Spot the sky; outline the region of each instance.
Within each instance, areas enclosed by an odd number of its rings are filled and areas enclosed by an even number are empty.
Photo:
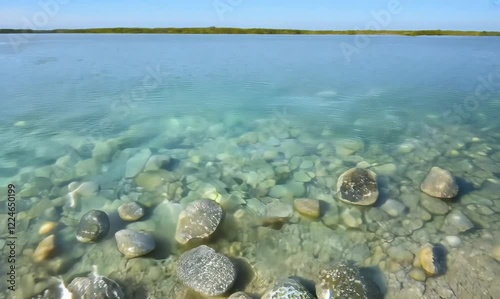
[[[279,28],[310,29],[329,29],[336,30],[373,28],[391,30],[440,29],[500,31],[500,0],[308,0],[140,0],[0,0],[0,28],[23,28],[38,29],[120,27],[206,27]]]

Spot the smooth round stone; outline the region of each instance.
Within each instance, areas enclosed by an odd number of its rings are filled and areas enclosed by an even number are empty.
[[[455,209],[447,215],[446,220],[446,224],[453,228],[457,229],[460,232],[465,232],[473,228],[474,228],[474,224],[459,210]]]
[[[243,292],[238,292],[236,293],[235,293],[228,297],[228,299],[252,299],[252,297],[251,297],[245,293]]]
[[[192,240],[203,240],[209,238],[217,229],[222,219],[223,211],[219,204],[212,200],[206,199],[202,199],[193,202],[187,205],[184,211],[181,212],[178,219],[175,237],[176,241],[182,244],[186,244]]]
[[[78,225],[76,233],[76,237],[78,241],[85,243],[89,243],[96,242],[104,238],[108,234],[110,227],[110,223],[108,215],[104,212],[99,210],[91,210],[82,216]]]
[[[135,202],[129,202],[122,205],[118,208],[118,213],[120,218],[125,221],[134,221],[138,220],[143,217],[144,213],[144,208],[143,210],[142,206]]]
[[[446,236],[445,239],[448,244],[452,247],[455,248],[460,246],[461,242],[460,238],[456,236]]]
[[[352,299],[363,299],[382,298],[381,292],[376,284],[372,281],[362,276],[358,267],[342,262],[339,263],[320,270],[318,279],[316,283],[316,294],[319,299],[347,298]]]
[[[261,299],[314,299],[314,298],[307,289],[294,279],[290,278],[287,278],[276,283]]]
[[[424,282],[426,279],[426,274],[422,269],[418,268],[414,268],[409,272],[409,276],[413,279],[417,281],[419,281]]]
[[[381,209],[385,211],[389,216],[396,217],[402,215],[406,209],[406,206],[402,203],[393,199],[387,199],[381,207]]]
[[[357,228],[362,225],[363,221],[362,220],[362,215],[360,211],[356,208],[351,208],[343,211],[341,215],[341,218],[345,225],[352,228]]]
[[[206,296],[218,296],[227,292],[233,285],[236,279],[236,269],[233,263],[225,256],[216,252],[208,246],[202,245],[182,254],[178,260],[176,267],[176,272],[177,276],[181,282],[190,288],[199,293]]]
[[[437,198],[449,199],[457,196],[459,189],[455,179],[449,171],[438,167],[432,167],[427,175],[421,185],[421,191],[422,191],[430,196]]]
[[[315,176],[315,174],[311,172],[299,171],[298,171],[294,173],[293,177],[295,181],[300,182],[310,182]]]
[[[416,259],[414,263],[415,266],[420,267],[430,276],[439,275],[443,274],[446,268],[446,259],[444,250],[440,247],[434,246],[430,244],[427,244],[421,247],[416,256]]]
[[[387,250],[387,254],[393,259],[400,263],[406,263],[411,264],[412,260],[414,259],[414,255],[409,251],[403,247],[401,246],[397,246],[399,247],[391,247]]]
[[[128,229],[124,229],[115,233],[115,238],[117,245],[118,249],[124,256],[128,258],[132,258],[142,256],[147,254],[153,251],[156,247],[154,238],[150,234],[145,232]]]
[[[55,249],[55,237],[54,235],[50,235],[41,241],[36,248],[33,254],[33,260],[36,262],[40,262],[45,260],[50,257],[53,253]]]
[[[46,222],[40,226],[38,233],[41,235],[49,234],[49,233],[53,232],[53,230],[57,227],[57,223],[56,222],[48,221],[50,222]]]
[[[444,215],[448,213],[449,212],[449,208],[448,204],[442,201],[433,199],[428,197],[424,195],[425,197],[420,202],[423,207],[430,213],[436,215]]]
[[[375,203],[379,195],[376,179],[376,175],[373,171],[357,168],[352,168],[343,173],[339,178],[337,182],[337,195],[342,202],[357,205],[371,205]]]
[[[307,217],[314,218],[319,218],[320,216],[320,202],[315,199],[311,199],[304,198],[300,199],[295,199],[293,204],[296,211],[302,215]]]

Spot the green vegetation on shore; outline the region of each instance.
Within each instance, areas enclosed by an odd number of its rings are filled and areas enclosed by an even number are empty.
[[[204,28],[100,28],[78,29],[30,30],[32,29],[0,29],[0,34],[31,33],[86,33],[109,34],[294,34],[313,35],[311,34],[322,35],[353,35],[357,34],[370,35],[403,35],[410,36],[433,35],[470,36],[500,36],[500,32],[494,31],[465,31],[443,30],[417,30],[413,31],[409,30],[306,30],[284,29],[276,29],[254,28],[249,29],[239,28],[229,28],[208,27]]]

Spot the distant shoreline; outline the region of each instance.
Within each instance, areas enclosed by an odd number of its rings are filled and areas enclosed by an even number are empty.
[[[447,30],[304,30],[288,29],[244,28],[208,27],[200,28],[132,28],[118,27],[116,28],[99,28],[77,29],[63,29],[43,30],[21,29],[0,29],[0,34],[69,34],[73,33],[84,34],[88,33],[95,34],[262,34],[266,35],[270,34],[293,35],[392,35],[415,36],[500,36],[500,31],[469,31]]]

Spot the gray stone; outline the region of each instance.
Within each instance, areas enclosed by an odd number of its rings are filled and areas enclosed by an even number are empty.
[[[147,162],[151,155],[151,151],[148,149],[143,149],[128,160],[126,163],[125,177],[128,178],[133,178],[143,170]]]
[[[135,202],[129,202],[121,205],[118,209],[118,213],[120,218],[125,221],[135,221],[143,217],[144,213],[144,210],[142,206]]]
[[[310,182],[315,176],[313,172],[308,172],[300,170],[300,171],[295,172],[293,176],[294,180],[298,182]]]
[[[449,171],[438,167],[432,167],[427,175],[421,185],[421,191],[422,191],[432,197],[448,199],[457,196],[458,192],[458,186],[455,179]]]
[[[290,278],[282,280],[275,284],[261,299],[314,299],[314,298],[307,289],[294,279]]]
[[[204,245],[201,245],[182,254],[179,259],[176,266],[176,274],[180,281],[187,286],[195,291],[207,296],[218,296],[224,294],[231,288],[235,281],[237,272],[235,266],[227,257]]]
[[[147,232],[137,231],[129,229],[124,229],[115,233],[115,238],[117,245],[118,249],[124,256],[128,258],[132,258],[142,256],[147,254],[153,251],[156,247],[154,238]]]
[[[188,204],[185,210],[180,213],[177,224],[175,239],[181,244],[186,244],[192,240],[203,240],[209,238],[217,229],[222,219],[223,211],[219,204],[212,200],[206,199],[201,199]]]
[[[371,205],[375,203],[379,194],[376,181],[376,174],[369,170],[357,168],[351,168],[342,174],[337,181],[337,197],[343,202],[356,205]]]
[[[440,200],[433,199],[426,196],[421,200],[421,205],[430,213],[436,215],[444,215],[448,213],[449,209],[449,208],[448,204]]]
[[[381,209],[385,211],[388,214],[393,217],[395,217],[399,216],[403,214],[407,207],[405,205],[398,201],[391,199],[387,199],[381,207]]]
[[[82,216],[79,222],[76,233],[76,237],[78,241],[85,243],[89,243],[96,242],[104,238],[108,234],[110,227],[110,223],[108,215],[104,212],[99,210],[91,210]]]
[[[447,229],[447,230],[451,231],[458,230],[458,232],[465,232],[475,227],[474,226],[474,225],[460,210],[454,209],[447,216],[445,221],[445,225]]]

